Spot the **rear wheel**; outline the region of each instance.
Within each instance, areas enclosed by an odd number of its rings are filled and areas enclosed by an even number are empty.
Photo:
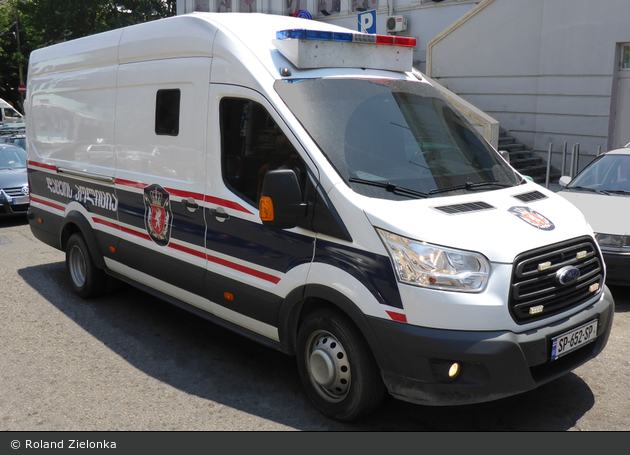
[[[66,266],[71,278],[71,284],[75,293],[83,298],[92,297],[101,294],[104,290],[108,280],[105,272],[97,267],[93,261],[86,243],[81,234],[75,233],[69,238],[66,248]]]
[[[357,328],[343,315],[338,312],[326,309],[315,312],[307,316],[299,329],[297,343],[297,352],[298,366],[302,382],[309,396],[317,408],[323,413],[337,420],[346,421],[356,420],[369,414],[379,406],[383,398],[385,390],[378,367],[365,341]]]

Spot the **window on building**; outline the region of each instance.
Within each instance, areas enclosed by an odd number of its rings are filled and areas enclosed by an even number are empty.
[[[257,0],[239,0],[239,12],[247,12],[251,13],[257,11]]]
[[[234,191],[254,206],[258,206],[264,178],[266,172],[276,169],[292,169],[296,174],[304,192],[304,187],[306,180],[306,171],[305,166],[295,149],[287,138],[262,105],[256,102],[244,99],[226,98],[221,101],[220,105],[222,144],[222,169],[224,181]]]
[[[377,9],[379,5],[379,0],[352,0],[352,12],[359,12]]]
[[[622,45],[621,50],[621,60],[620,65],[621,69],[630,69],[630,43],[627,43]]]
[[[179,89],[166,89],[164,90],[158,90],[156,97],[155,134],[160,135],[178,136],[179,132],[180,105],[181,93]]]
[[[341,10],[341,0],[318,0],[317,7],[317,15],[322,16],[327,16],[337,14],[339,14]]]
[[[218,2],[217,11],[218,12],[232,12],[232,0],[222,0]]]
[[[195,0],[195,11],[204,12],[209,12],[210,10],[210,1],[212,0]]]

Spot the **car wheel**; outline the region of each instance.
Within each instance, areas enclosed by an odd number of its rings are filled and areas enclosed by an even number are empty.
[[[95,265],[92,259],[86,243],[82,235],[77,233],[72,235],[68,241],[66,248],[66,266],[71,278],[71,284],[75,293],[83,298],[93,297],[102,293],[108,281],[106,273]]]
[[[353,323],[341,313],[331,310],[320,310],[307,316],[300,327],[297,340],[297,353],[298,367],[302,382],[310,398],[318,409],[327,416],[342,421],[356,420],[369,414],[379,406],[383,398],[385,391],[379,369],[362,335]]]

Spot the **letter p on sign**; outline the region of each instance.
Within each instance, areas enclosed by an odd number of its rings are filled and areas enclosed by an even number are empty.
[[[372,10],[358,14],[358,31],[362,33],[372,34],[376,34],[376,10]]]

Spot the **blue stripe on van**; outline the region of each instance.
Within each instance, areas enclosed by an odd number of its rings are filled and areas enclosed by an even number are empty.
[[[304,235],[279,229],[269,228],[263,225],[233,216],[224,222],[220,222],[210,213],[206,213],[207,222],[206,247],[209,253],[213,251],[273,270],[285,273],[297,266],[311,262],[313,253],[314,237]]]
[[[325,263],[348,273],[359,281],[372,293],[379,303],[393,307],[403,309],[402,300],[398,288],[397,280],[389,257],[319,239],[316,243],[316,248],[314,262]]]

